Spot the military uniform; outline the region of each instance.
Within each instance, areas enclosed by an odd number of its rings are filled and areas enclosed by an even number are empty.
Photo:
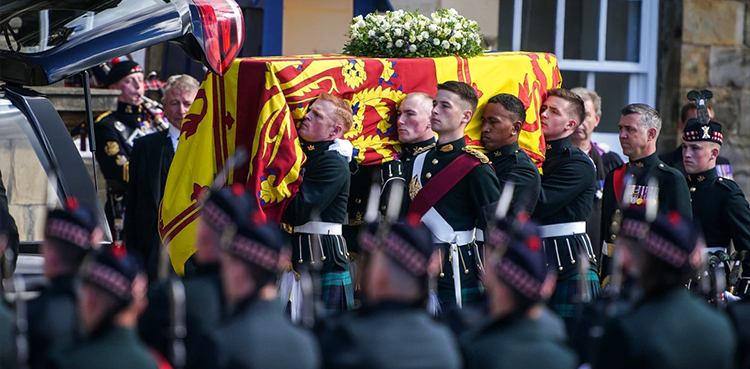
[[[407,162],[406,169],[408,176],[408,191],[409,199],[404,199],[410,204],[409,209],[413,210],[418,203],[414,201],[418,193],[425,190],[433,177],[438,175],[450,164],[463,155],[469,156],[468,164],[479,164],[474,167],[439,199],[421,219],[432,230],[434,242],[439,245],[438,252],[443,261],[440,270],[438,281],[438,297],[442,303],[456,303],[450,247],[452,243],[458,246],[459,268],[462,272],[461,276],[462,302],[471,302],[479,299],[482,292],[479,274],[479,259],[475,257],[477,250],[474,240],[475,228],[485,229],[486,223],[484,211],[486,206],[499,200],[499,184],[491,166],[487,165],[489,161],[485,155],[475,150],[466,147],[466,140],[462,137],[456,141],[440,144],[424,153],[419,149],[415,158]],[[441,182],[430,185],[433,189],[443,187],[448,178],[444,178]],[[457,177],[449,173],[449,177]]]
[[[601,234],[600,236],[602,203],[604,182],[608,173],[623,164],[622,160],[618,154],[610,151],[609,145],[592,142],[588,155],[594,163],[596,167],[596,172],[597,186],[591,213],[586,224],[586,229],[592,244],[595,245],[594,250],[597,260],[601,260],[601,249],[597,246],[601,244]]]
[[[625,196],[630,206],[645,207],[646,199],[650,196],[656,195],[660,209],[675,210],[688,219],[692,219],[692,209],[690,203],[690,194],[685,179],[677,170],[665,165],[655,153],[638,160],[633,160],[609,173],[605,182],[603,199],[601,233],[604,237],[602,248],[602,261],[601,277],[605,286],[608,282],[604,279],[611,273],[610,257],[613,253],[614,242],[617,237],[612,228],[617,226],[615,220],[615,215],[620,212],[620,196]],[[658,188],[648,187],[649,180],[653,178],[658,181]],[[633,187],[625,189],[623,185],[630,177]],[[622,190],[622,195],[618,194],[615,188]]]
[[[719,177],[713,167],[705,172],[689,175],[687,179],[692,201],[692,213],[694,220],[700,224],[709,251],[727,250],[732,242],[737,251],[750,250],[750,207],[742,191],[734,181]],[[744,260],[743,265],[743,276],[750,277],[750,260]]]
[[[4,299],[0,298],[0,368],[14,368],[16,363],[15,342],[14,332],[15,324],[15,319],[13,314],[9,308],[5,304]]]
[[[734,368],[735,338],[727,318],[719,313],[704,302],[694,297],[679,284],[668,289],[656,291],[646,295],[645,299],[624,315],[613,320],[606,327],[596,367],[609,369],[624,368],[678,368],[683,369],[696,368]]]
[[[570,137],[547,142],[546,157],[542,167],[543,171],[540,197],[532,217],[540,223],[540,232],[548,265],[556,269],[558,273],[558,280],[551,302],[552,309],[564,319],[569,330],[577,313],[578,300],[583,291],[579,291],[580,278],[586,278],[587,294],[590,298],[595,298],[599,292],[599,286],[596,262],[591,242],[587,235],[585,222],[590,214],[596,190],[596,175],[594,165],[585,153],[572,145]],[[581,255],[585,255],[589,261],[589,268],[584,277],[580,275],[576,262],[580,262]]]
[[[198,368],[196,359],[200,349],[201,336],[210,329],[218,326],[225,310],[220,277],[220,266],[216,264],[204,265],[196,263],[195,274],[183,279],[185,294],[184,306],[185,310],[185,325],[187,332],[185,337],[186,357],[186,368]],[[170,282],[155,282],[149,288],[148,298],[149,302],[147,309],[139,319],[139,335],[141,340],[149,346],[157,350],[166,358],[172,358],[171,338],[173,335],[171,331],[172,326],[171,315],[172,303],[170,297]]]
[[[475,333],[467,335],[462,341],[465,359],[465,367],[469,369],[490,368],[527,368],[531,369],[556,368],[578,368],[578,362],[575,353],[560,340],[553,339],[549,336],[547,328],[538,320],[533,320],[519,315],[507,317],[492,323]]]
[[[442,325],[429,316],[422,305],[410,305],[394,302],[386,302],[373,306],[369,306],[325,322],[318,329],[318,337],[322,348],[325,368],[461,368],[461,355],[455,338],[448,328]]]
[[[96,145],[96,159],[107,183],[107,201],[105,208],[110,227],[114,232],[115,228],[114,218],[121,219],[124,214],[124,197],[127,191],[127,183],[129,179],[129,162],[134,140],[151,132],[147,123],[147,116],[143,111],[141,107],[118,101],[118,107],[116,111],[104,113],[97,118],[95,127]]]
[[[29,332],[29,365],[34,368],[43,368],[47,360],[54,355],[55,350],[68,348],[74,343],[78,333],[78,323],[76,307],[76,294],[73,276],[56,277],[49,281],[49,285],[41,291],[39,297],[28,302]]]
[[[92,338],[72,350],[65,353],[50,367],[60,369],[99,369],[104,366],[110,369],[156,369],[158,365],[152,360],[145,346],[137,339],[137,334],[134,330],[120,327],[113,327]]]
[[[322,298],[328,311],[346,310],[353,307],[353,287],[349,269],[350,261],[347,246],[342,234],[341,225],[347,222],[347,205],[351,177],[347,159],[335,151],[330,151],[329,147],[335,142],[331,141],[309,143],[300,141],[302,149],[308,158],[302,173],[303,180],[298,193],[291,201],[285,213],[285,218],[293,228],[292,263],[295,270],[307,268],[315,262],[322,262],[322,267],[319,272],[322,286]],[[320,259],[313,261],[313,247],[320,248]]]
[[[736,333],[737,339],[737,348],[736,353],[738,366],[737,367],[741,369],[746,369],[750,368],[750,299],[745,298],[739,301],[731,303],[727,305],[727,312],[730,317]]]
[[[514,182],[514,187],[513,198],[511,202],[510,210],[516,213],[523,211],[529,214],[533,213],[540,192],[541,180],[538,169],[530,157],[519,146],[516,141],[497,150],[493,151],[488,154],[489,158],[497,176],[501,190],[507,182]]]
[[[208,335],[208,340],[201,346],[200,361],[198,367],[205,368],[316,368],[320,367],[320,350],[312,334],[293,324],[283,313],[278,301],[265,301],[252,298],[238,304],[226,322]]]

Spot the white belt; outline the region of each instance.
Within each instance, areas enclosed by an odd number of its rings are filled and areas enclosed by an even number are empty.
[[[538,227],[541,238],[551,238],[555,237],[568,236],[576,234],[581,234],[586,233],[586,221],[580,221],[578,222],[572,222],[562,223],[540,226]]]
[[[453,240],[452,242],[447,242],[444,240],[437,237],[433,234],[433,243],[453,243],[460,246],[468,245],[474,241],[474,229],[469,231],[454,231],[449,238]]]
[[[475,237],[476,241],[480,242],[484,242],[484,234],[482,229],[477,229],[479,228],[475,229]]]
[[[706,247],[704,250],[704,252],[709,253],[714,253],[720,251],[726,252],[726,249],[722,247]]]
[[[342,235],[342,225],[338,223],[321,222],[315,221],[311,221],[299,226],[293,227],[293,232],[296,233],[316,234],[323,235]]]

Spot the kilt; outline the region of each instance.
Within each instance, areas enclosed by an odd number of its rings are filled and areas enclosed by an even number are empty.
[[[341,272],[326,272],[320,274],[321,288],[321,296],[326,314],[349,310],[353,308],[354,302],[352,278],[349,271]]]
[[[475,249],[473,244],[459,246],[460,259],[459,266],[463,271],[468,270],[468,273],[463,272],[460,276],[461,280],[461,292],[463,304],[474,302],[479,300],[484,292],[475,253]],[[452,264],[450,256],[450,245],[446,244],[436,244],[436,248],[439,248],[443,260],[441,269],[442,277],[438,276],[437,291],[438,298],[441,304],[455,304],[455,288],[453,280],[453,273]]]
[[[580,293],[580,274],[576,274],[564,280],[558,280],[556,287],[551,299],[551,308],[564,320],[569,333],[570,333],[582,309],[579,299]],[[592,270],[588,270],[585,275],[587,290],[590,302],[596,299],[600,293],[600,284],[598,274]]]

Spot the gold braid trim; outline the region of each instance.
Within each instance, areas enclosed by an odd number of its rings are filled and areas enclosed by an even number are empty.
[[[483,153],[476,149],[468,147],[463,147],[462,150],[463,151],[469,154],[474,156],[479,159],[481,163],[486,164],[490,163],[489,162],[489,158]]]
[[[422,147],[415,149],[412,155],[412,156],[416,157],[418,155],[427,151],[428,151],[436,146],[436,143],[432,143],[432,144]]]
[[[125,182],[129,182],[129,161],[123,164],[123,179]]]
[[[101,114],[96,118],[95,123],[97,123],[99,122],[108,116],[112,114],[112,111],[108,111]]]

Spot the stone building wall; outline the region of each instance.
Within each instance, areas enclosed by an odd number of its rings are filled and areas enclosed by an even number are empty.
[[[676,127],[680,106],[688,102],[685,96],[689,90],[708,88],[715,94],[709,104],[715,111],[715,120],[723,124],[724,140],[721,155],[727,157],[733,164],[734,178],[746,194],[750,194],[750,0],[661,0],[660,48],[659,107],[664,119],[663,137],[660,141],[660,150],[666,151],[676,146],[678,133]]]

